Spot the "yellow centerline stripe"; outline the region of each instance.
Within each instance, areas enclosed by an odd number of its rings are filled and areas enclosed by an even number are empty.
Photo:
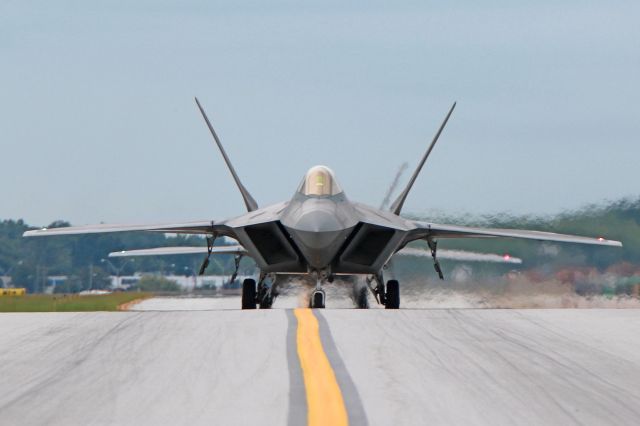
[[[336,379],[335,374],[325,353],[320,339],[318,322],[311,309],[295,309],[294,313],[298,321],[297,336],[297,348],[304,379],[307,400],[308,412],[308,426],[325,425],[348,425],[347,413],[341,391]]]

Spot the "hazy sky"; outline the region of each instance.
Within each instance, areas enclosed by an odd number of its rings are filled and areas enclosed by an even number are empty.
[[[636,1],[459,1],[172,1],[4,1],[0,3],[0,218],[21,218],[38,225],[62,218],[77,224],[100,222],[145,222],[223,218],[243,213],[245,207],[192,99],[196,94],[201,100],[246,185],[261,206],[289,198],[308,167],[323,163],[333,168],[349,198],[378,206],[399,164],[409,160],[412,170],[454,99],[458,107],[405,205],[405,211],[551,213],[593,202],[640,195],[640,3]]]

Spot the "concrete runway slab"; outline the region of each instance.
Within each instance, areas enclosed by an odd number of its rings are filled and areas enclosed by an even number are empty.
[[[365,416],[351,417],[353,424],[629,424],[640,424],[640,310],[363,310],[331,309],[315,311],[326,352],[339,382],[349,412],[362,407]],[[139,312],[88,313],[0,314],[0,424],[49,425],[102,424],[297,424],[304,423],[305,397],[295,350],[295,319],[290,309],[240,311],[238,298],[220,299],[155,299],[136,306]],[[286,304],[298,306],[295,297]]]
[[[0,425],[167,425],[192,424],[285,424],[288,416],[289,386],[286,349],[287,318],[283,311],[245,311],[226,311],[189,312],[0,314]]]

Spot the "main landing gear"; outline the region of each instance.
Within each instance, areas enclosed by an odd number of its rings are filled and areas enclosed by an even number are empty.
[[[385,287],[382,274],[378,274],[367,278],[367,283],[375,298],[378,303],[384,305],[386,309],[399,309],[400,305],[400,301],[399,282],[396,280],[388,280]],[[370,285],[374,280],[377,284],[375,288]]]
[[[244,279],[242,287],[242,309],[255,309],[259,306],[260,309],[270,309],[272,306],[276,296],[275,285],[275,279],[273,279],[270,287],[265,282],[268,274],[261,274],[257,285],[255,279]]]
[[[272,279],[272,283],[269,287],[265,282],[267,275],[263,273],[260,277],[258,285],[257,296],[257,302],[261,309],[270,309],[276,296],[276,281],[274,276]]]
[[[244,279],[242,287],[242,309],[256,309],[256,283],[254,279]]]
[[[396,280],[389,280],[386,285],[385,306],[386,309],[399,309],[400,303],[399,282]]]

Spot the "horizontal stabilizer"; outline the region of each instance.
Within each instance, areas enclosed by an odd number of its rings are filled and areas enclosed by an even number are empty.
[[[207,254],[207,246],[195,247],[183,247],[163,247],[146,249],[128,250],[113,252],[108,255],[110,257],[123,257],[146,256],[171,255],[200,254],[199,255]],[[217,246],[213,247],[211,253],[214,254],[239,254],[246,255],[247,251],[241,245],[231,245],[229,246]]]
[[[469,251],[440,249],[437,253],[438,259],[444,259],[460,261],[481,262],[499,263],[518,264],[522,264],[522,259],[505,254],[505,255],[490,253],[482,253]],[[406,256],[433,257],[429,250],[412,247],[406,247],[395,254]]]

